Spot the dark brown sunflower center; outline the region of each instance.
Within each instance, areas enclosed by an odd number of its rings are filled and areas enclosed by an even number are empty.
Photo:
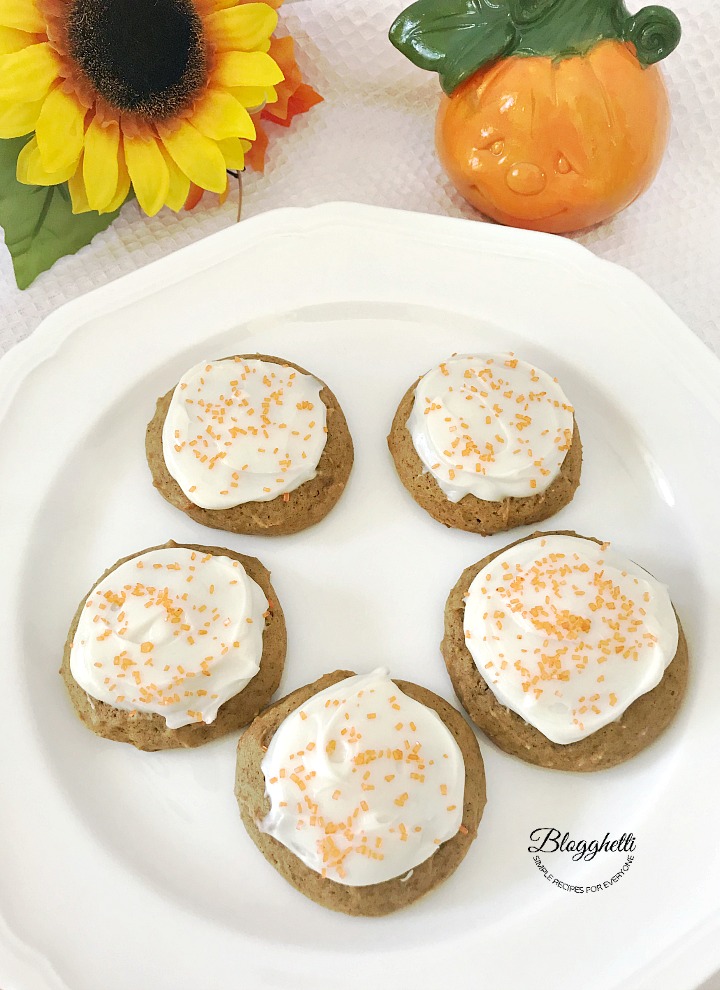
[[[206,80],[207,68],[201,20],[191,0],[74,0],[68,19],[68,37],[70,53],[102,97],[115,108],[160,120],[169,118],[185,107]]]

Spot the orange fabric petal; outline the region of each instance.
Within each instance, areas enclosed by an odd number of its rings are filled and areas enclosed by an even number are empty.
[[[184,210],[189,211],[193,210],[200,202],[203,198],[206,191],[191,182],[189,192],[186,200],[183,206]],[[230,182],[229,179],[224,191],[218,194],[218,204],[223,205],[228,197],[230,189]]]
[[[191,182],[188,195],[184,205],[184,210],[189,211],[195,208],[203,197],[204,191],[201,187]]]
[[[266,108],[262,114],[262,118],[267,119],[286,127],[290,126],[294,117],[306,112],[314,106],[323,101],[323,97],[307,84],[302,83],[288,101],[285,119],[275,117],[275,106]]]
[[[273,104],[273,114],[280,119],[285,119],[287,112],[287,105],[291,96],[302,82],[302,74],[296,62],[294,52],[294,40],[290,37],[272,38],[269,54],[279,66],[285,77],[283,81],[276,85],[277,100]]]
[[[246,166],[250,166],[255,172],[264,173],[266,153],[268,145],[268,137],[262,123],[258,121],[256,124],[256,138],[251,147],[245,154],[245,160]]]

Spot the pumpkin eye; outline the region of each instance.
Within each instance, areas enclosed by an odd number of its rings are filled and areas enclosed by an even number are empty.
[[[501,140],[497,140],[491,145],[490,149],[494,156],[498,156],[502,155],[504,151],[504,142]]]
[[[574,170],[571,165],[565,156],[561,154],[557,160],[556,169],[558,173],[563,174],[567,174]]]

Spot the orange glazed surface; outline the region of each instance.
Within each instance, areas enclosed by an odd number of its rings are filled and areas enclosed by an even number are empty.
[[[603,41],[585,55],[556,60],[549,57],[508,57],[478,71],[441,103],[437,119],[436,142],[442,164],[461,194],[480,212],[506,225],[564,234],[602,222],[628,206],[649,187],[661,163],[669,133],[670,110],[662,72],[656,65],[643,69],[630,45],[614,40]]]

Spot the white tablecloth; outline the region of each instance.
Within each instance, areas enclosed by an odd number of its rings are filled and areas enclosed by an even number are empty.
[[[433,126],[439,91],[436,78],[413,67],[387,42],[387,29],[404,0],[287,0],[282,12],[284,26],[296,37],[307,79],[325,96],[325,102],[294,122],[288,132],[274,125],[265,175],[246,175],[244,185],[245,217],[276,207],[310,205],[331,200],[345,200],[478,219],[443,176],[433,150]],[[668,154],[657,181],[648,194],[612,222],[576,238],[599,255],[626,266],[645,279],[716,353],[720,354],[720,165],[720,6],[716,0],[668,0],[683,21],[684,36],[679,49],[664,64],[675,118]],[[192,213],[177,216],[166,210],[152,220],[141,215],[136,203],[127,204],[115,224],[76,255],[62,260],[23,293],[15,287],[10,258],[0,250],[0,354],[30,334],[44,317],[63,302],[235,222],[236,207],[230,199],[224,206],[202,205]],[[704,986],[703,990],[720,990],[720,975]]]

